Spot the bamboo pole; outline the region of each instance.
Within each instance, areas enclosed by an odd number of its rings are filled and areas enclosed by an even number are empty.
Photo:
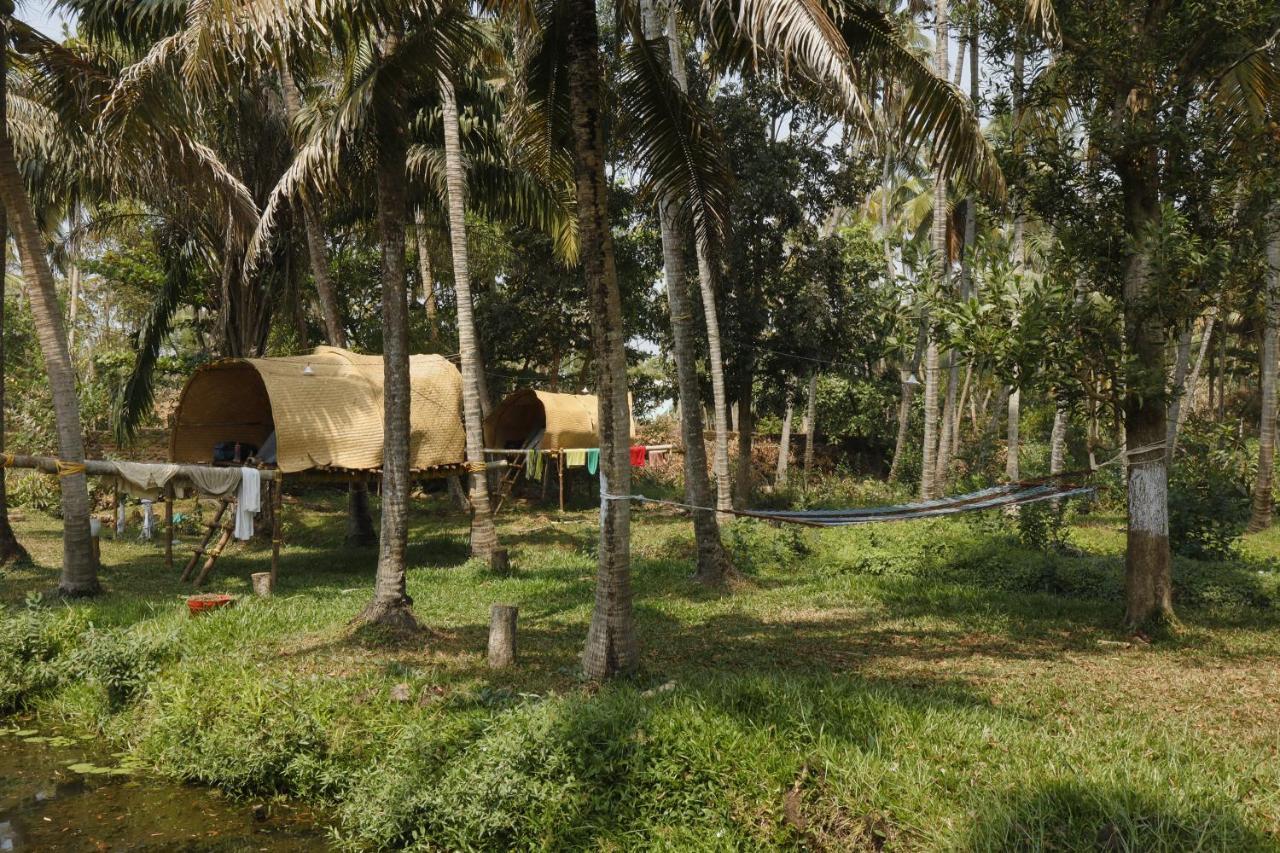
[[[225,499],[220,501],[219,506],[213,518],[206,526],[206,532],[200,544],[193,552],[180,578],[184,581],[188,580],[198,561],[205,551],[219,526],[219,523],[229,504],[229,500]]]
[[[173,529],[174,519],[174,499],[172,486],[167,486],[164,493],[165,549],[165,569],[173,570],[173,553],[174,533]]]
[[[223,526],[222,531],[215,546],[209,551],[204,564],[193,585],[200,588],[211,574],[215,564],[232,537],[233,527],[229,524]]]
[[[271,499],[273,512],[272,527],[272,555],[270,575],[270,585],[273,593],[276,585],[279,560],[282,543],[282,521],[283,499],[282,493],[283,477],[278,471],[271,484]]]
[[[559,496],[559,510],[562,514],[565,509],[564,472],[564,456],[563,452],[557,452],[557,459],[558,484]]]

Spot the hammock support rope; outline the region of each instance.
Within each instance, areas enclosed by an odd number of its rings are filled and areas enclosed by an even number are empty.
[[[1074,480],[1125,460],[1131,465],[1147,464],[1162,458],[1132,461],[1141,455],[1164,449],[1164,442],[1121,452],[1111,459],[1092,468],[995,486],[969,493],[884,507],[807,510],[721,510],[669,500],[650,498],[642,494],[628,495],[601,494],[601,500],[627,500],[635,502],[669,506],[693,511],[726,512],[735,516],[817,527],[840,527],[882,522],[920,519],[1029,504],[1047,500],[1062,500],[1092,494],[1096,491],[1095,487],[1060,482],[1064,480]]]

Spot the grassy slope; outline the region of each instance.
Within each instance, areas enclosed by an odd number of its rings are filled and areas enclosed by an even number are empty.
[[[311,494],[287,505],[288,542],[278,597],[192,620],[184,616],[182,587],[151,546],[104,542],[106,598],[56,610],[76,630],[121,628],[157,655],[159,669],[140,696],[113,708],[100,678],[74,679],[32,701],[44,725],[99,730],[169,774],[246,793],[281,792],[336,801],[335,819],[347,839],[364,846],[433,841],[445,847],[574,846],[747,849],[774,844],[861,850],[888,839],[890,849],[1280,849],[1280,611],[1267,602],[1276,576],[1257,564],[1205,568],[1182,563],[1185,633],[1174,639],[1134,647],[1115,635],[1121,537],[1112,518],[1073,531],[1086,556],[1050,559],[1016,548],[999,532],[956,520],[815,532],[740,526],[730,538],[752,578],[733,594],[711,594],[689,580],[692,539],[683,519],[652,508],[637,510],[632,555],[645,669],[634,682],[596,690],[576,681],[576,660],[589,618],[594,563],[592,514],[504,513],[500,533],[511,549],[517,577],[497,580],[465,560],[465,521],[432,502],[415,516],[409,589],[430,635],[409,644],[351,632],[345,627],[370,592],[373,553],[340,548],[340,502]],[[6,572],[0,595],[11,603],[55,581],[57,524],[28,515],[18,526],[38,565]],[[491,673],[484,662],[488,606],[495,601],[520,605],[520,665],[513,672]],[[228,555],[210,589],[245,593],[249,572],[263,570],[270,552],[260,547]],[[1254,559],[1280,554],[1280,535],[1268,532],[1247,544]],[[410,701],[395,701],[396,685],[407,685]]]

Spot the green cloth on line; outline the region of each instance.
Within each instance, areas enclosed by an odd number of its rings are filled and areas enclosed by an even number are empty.
[[[588,451],[585,449],[568,449],[564,451],[565,466],[568,468],[581,467],[585,465]]]
[[[595,475],[598,470],[600,452],[598,448],[586,450],[585,463],[589,474]]]

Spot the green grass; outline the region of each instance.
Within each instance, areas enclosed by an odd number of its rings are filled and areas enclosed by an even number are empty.
[[[1090,517],[1070,531],[1079,556],[1047,555],[1022,549],[997,517],[817,531],[738,523],[725,534],[748,578],[728,594],[704,590],[689,578],[694,545],[682,517],[646,506],[633,514],[633,568],[643,670],[632,680],[599,688],[578,681],[577,660],[591,611],[594,515],[522,509],[501,516],[500,534],[511,549],[515,576],[497,579],[466,559],[466,519],[429,500],[414,515],[408,587],[427,633],[412,642],[349,629],[348,623],[370,595],[374,552],[341,547],[341,499],[319,492],[290,497],[279,594],[193,620],[184,613],[185,586],[163,568],[158,546],[104,542],[104,597],[70,604],[47,600],[43,616],[21,616],[25,594],[54,586],[59,547],[57,522],[28,513],[17,526],[36,563],[4,571],[0,594],[10,605],[0,647],[26,675],[10,707],[52,729],[99,733],[166,775],[248,795],[283,794],[329,803],[336,831],[352,847],[544,848],[1005,850],[1009,849],[1280,850],[1280,580],[1273,567],[1280,539],[1273,531],[1250,539],[1238,564],[1176,563],[1182,632],[1152,645],[1134,644],[1118,633],[1123,544],[1119,518]],[[520,606],[520,665],[495,674],[484,663],[488,607],[496,601]],[[249,573],[266,569],[270,550],[258,544],[225,556],[209,589],[247,595]],[[407,684],[410,702],[393,700],[396,686]]]

